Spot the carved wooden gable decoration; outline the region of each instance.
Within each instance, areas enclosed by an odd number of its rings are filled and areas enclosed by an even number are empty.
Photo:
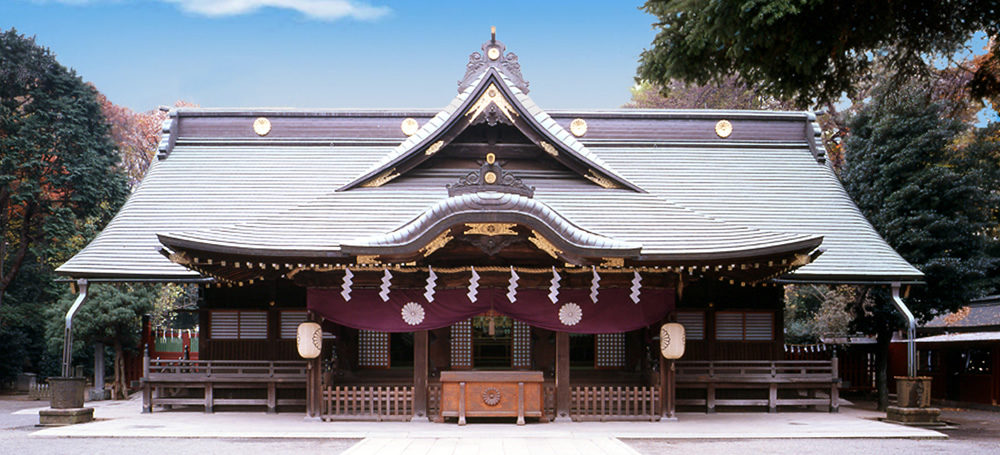
[[[480,160],[490,152],[498,160],[506,160],[513,156],[543,161],[550,160],[603,188],[645,192],[612,169],[541,109],[527,96],[528,84],[522,77],[516,54],[506,52],[503,43],[492,38],[482,45],[482,53],[476,52],[470,56],[465,77],[459,83],[459,95],[443,110],[420,127],[390,153],[361,175],[339,189],[343,191],[358,187],[379,187],[403,175],[449,149],[470,151]],[[577,127],[573,131],[586,131]]]

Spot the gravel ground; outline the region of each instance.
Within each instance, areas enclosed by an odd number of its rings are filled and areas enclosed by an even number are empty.
[[[737,440],[693,440],[685,441],[658,439],[622,440],[642,454],[696,453],[700,455],[731,455],[745,453],[840,455],[859,453],[869,455],[909,453],[914,454],[952,454],[973,455],[984,454],[995,455],[1000,453],[1000,412],[950,408],[942,408],[942,420],[951,424],[951,428],[939,430],[949,436],[949,440],[873,439],[801,439]],[[859,407],[874,408],[872,403],[857,403]]]
[[[318,453],[334,455],[341,453],[356,443],[358,439],[220,439],[210,438],[188,439],[164,438],[67,438],[33,437],[29,434],[37,429],[38,415],[13,415],[16,410],[45,406],[44,402],[30,401],[20,396],[1,396],[0,401],[0,454],[95,454],[122,455],[191,454],[206,455],[210,454],[273,455],[287,453]]]
[[[877,439],[803,439],[705,440],[629,439],[622,440],[642,454],[696,453],[700,455],[730,455],[746,453],[787,453],[817,455],[839,455],[862,453],[870,455],[907,453],[920,454],[1000,454],[1000,412],[945,408],[942,415],[943,420],[952,424],[952,428],[940,430],[950,436],[948,440]],[[33,437],[29,434],[36,430],[37,415],[14,415],[16,410],[44,406],[42,402],[28,400],[19,396],[2,396],[0,400],[0,454],[23,454],[48,453],[71,454],[115,454],[142,455],[192,453],[206,454],[235,453],[242,455],[289,453],[312,453],[339,454],[357,443],[356,439],[218,439],[213,438],[191,439],[161,438],[65,438]],[[871,407],[866,403],[859,403],[863,407]]]

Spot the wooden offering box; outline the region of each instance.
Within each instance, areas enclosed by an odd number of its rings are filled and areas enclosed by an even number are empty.
[[[517,417],[517,425],[524,425],[526,417],[543,417],[543,373],[539,371],[442,371],[440,377],[442,389],[441,417],[458,417],[458,425],[464,425],[467,417]]]

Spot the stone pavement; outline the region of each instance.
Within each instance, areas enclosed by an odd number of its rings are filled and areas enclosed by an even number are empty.
[[[140,414],[141,404],[137,399],[118,402],[109,401],[87,403],[95,408],[96,422],[71,426],[41,429],[30,434],[32,438],[59,437],[113,437],[224,438],[297,438],[301,439],[354,438],[363,440],[345,452],[351,455],[375,453],[384,454],[410,454],[489,453],[522,455],[568,453],[615,454],[636,454],[619,438],[639,439],[702,440],[706,439],[831,438],[912,438],[923,439],[946,438],[944,434],[931,430],[901,426],[878,421],[879,413],[862,409],[842,406],[840,413],[811,412],[757,413],[681,413],[676,421],[638,422],[530,423],[524,427],[503,423],[471,423],[466,426],[425,422],[330,422],[306,421],[300,413],[269,415],[262,412],[225,412],[206,414],[196,410],[178,410]],[[18,410],[15,414],[37,414],[38,408]]]

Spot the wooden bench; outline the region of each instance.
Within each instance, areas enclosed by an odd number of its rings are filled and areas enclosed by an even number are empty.
[[[277,399],[277,388],[305,388],[307,365],[305,361],[229,361],[207,360],[151,360],[147,356],[144,360],[144,375],[141,381],[143,397],[143,413],[151,413],[154,406],[191,405],[203,405],[206,413],[212,413],[216,405],[255,406],[266,406],[268,413],[275,413],[278,406],[307,404],[305,399]],[[247,389],[266,390],[266,398],[215,398],[215,389]],[[203,397],[166,397],[163,392],[167,389],[204,390]]]
[[[705,406],[707,413],[715,412],[715,406],[767,406],[769,412],[776,412],[778,406],[828,406],[830,412],[839,412],[839,384],[837,358],[827,361],[677,361],[676,366],[676,389],[706,389],[706,398],[677,398],[677,405]],[[717,389],[768,389],[768,399],[721,399],[716,396]],[[777,392],[783,389],[807,390],[807,397],[781,398]],[[818,390],[829,391],[829,398],[818,398],[813,395]]]

